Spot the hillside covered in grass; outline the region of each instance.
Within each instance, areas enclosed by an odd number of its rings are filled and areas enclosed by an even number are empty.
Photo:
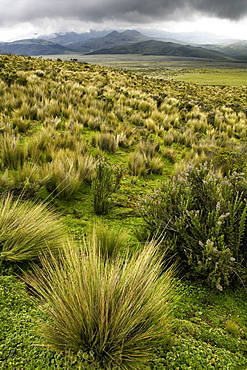
[[[246,180],[247,86],[200,86],[185,82],[147,78],[133,73],[77,62],[54,61],[17,56],[0,56],[0,265],[0,294],[1,316],[0,369],[106,369],[111,368],[142,369],[245,369],[247,365],[246,350],[246,298],[247,184]],[[38,321],[42,322],[42,333],[37,333]],[[39,337],[45,332],[45,343]],[[42,347],[33,346],[41,341]]]

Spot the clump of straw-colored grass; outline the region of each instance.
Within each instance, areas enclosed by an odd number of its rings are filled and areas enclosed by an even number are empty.
[[[47,252],[48,249],[54,251],[58,249],[63,245],[65,238],[65,232],[63,226],[58,219],[55,214],[48,210],[45,204],[38,204],[28,201],[23,201],[19,197],[16,201],[9,193],[7,196],[0,199],[0,260],[5,260],[18,262],[21,261],[38,259],[41,254]]]
[[[127,248],[130,240],[130,236],[127,231],[120,227],[111,227],[101,222],[98,222],[93,225],[93,227],[89,236],[89,240],[91,240],[96,246],[103,259],[112,259],[116,258],[119,253],[125,248]]]
[[[152,242],[145,246],[141,253],[137,252],[130,257],[118,257],[113,262],[102,258],[95,243],[91,240],[83,245],[68,244],[58,260],[52,256],[43,256],[43,268],[35,267],[33,275],[26,276],[27,282],[42,299],[44,303],[43,307],[49,320],[45,322],[38,328],[46,346],[58,351],[80,351],[90,355],[101,368],[108,369],[118,366],[124,369],[139,369],[152,355],[156,348],[167,340],[172,324],[172,311],[174,307],[174,285],[171,278],[172,273],[171,269],[161,274],[163,270],[162,261],[159,255],[157,246]]]

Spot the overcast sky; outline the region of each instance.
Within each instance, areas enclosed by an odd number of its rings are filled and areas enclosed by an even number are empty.
[[[197,30],[209,32],[234,38],[247,39],[247,0],[0,0],[0,41],[9,41],[24,38],[35,37],[56,32],[85,32],[90,30],[119,29],[155,28],[173,32],[193,31]]]

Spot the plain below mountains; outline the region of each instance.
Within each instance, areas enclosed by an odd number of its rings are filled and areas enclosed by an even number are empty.
[[[239,43],[237,48],[230,45],[222,47],[219,45],[204,45],[206,46],[186,45],[184,41],[178,42],[172,42],[168,39],[160,39],[146,36],[135,30],[127,30],[123,32],[113,31],[107,34],[103,32],[93,32],[81,34],[69,33],[62,35],[59,34],[45,39],[27,39],[4,43],[0,43],[0,50],[4,53],[23,55],[39,56],[46,55],[73,54],[131,54],[158,55],[183,57],[204,58],[216,60],[232,60],[245,58],[247,54],[246,47],[246,43]],[[235,52],[232,52],[233,48]]]

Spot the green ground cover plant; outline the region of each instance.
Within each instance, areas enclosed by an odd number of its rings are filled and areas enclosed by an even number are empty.
[[[31,298],[28,286],[20,282],[22,278],[18,254],[28,249],[28,253],[21,254],[21,269],[30,268],[27,262],[28,257],[36,258],[40,243],[32,244],[36,224],[47,218],[42,212],[45,204],[52,208],[52,215],[59,214],[62,235],[67,231],[80,244],[86,237],[90,245],[97,240],[101,255],[99,271],[117,273],[112,266],[134,266],[143,248],[138,241],[143,237],[143,226],[158,238],[162,211],[158,208],[154,218],[157,222],[152,231],[140,215],[138,203],[150,193],[154,195],[149,219],[159,200],[157,189],[168,186],[169,181],[174,181],[174,191],[179,188],[182,192],[174,194],[168,208],[178,209],[182,196],[185,206],[180,213],[181,217],[177,239],[183,244],[170,247],[170,255],[174,256],[175,248],[189,271],[186,281],[183,272],[174,282],[179,295],[184,295],[174,309],[175,321],[168,338],[153,351],[148,361],[140,361],[135,368],[164,370],[191,369],[228,369],[246,368],[246,294],[244,282],[246,278],[245,226],[246,216],[245,203],[247,116],[247,86],[204,86],[172,80],[171,76],[204,67],[203,62],[165,60],[158,57],[128,60],[122,55],[123,69],[117,57],[111,61],[116,69],[74,61],[51,60],[18,56],[0,56],[0,72],[15,76],[12,80],[0,77],[0,197],[3,205],[5,193],[10,193],[11,203],[22,207],[25,217],[16,211],[8,225],[9,231],[6,247],[12,246],[12,261],[2,261],[0,268],[1,319],[0,368],[13,370],[62,369],[98,369],[107,364],[88,351],[61,351],[33,345],[41,341],[36,331],[40,321],[48,328],[52,321],[44,313],[48,306]],[[189,163],[193,169],[207,162],[211,173],[200,177],[199,187],[193,170],[184,178]],[[229,64],[220,65],[208,63],[218,69],[214,73],[230,77],[229,70],[224,73],[223,69],[235,67]],[[62,264],[47,256],[47,267],[57,263],[57,272],[62,270]],[[100,162],[104,163],[104,182],[98,173]],[[33,207],[42,208],[40,219],[31,212]],[[46,231],[52,236],[54,231],[47,222]],[[160,242],[169,241],[163,232]],[[104,56],[101,63],[109,62],[109,58]],[[130,270],[128,279],[135,284]],[[24,240],[24,244],[17,245],[18,238]],[[128,249],[129,256],[127,264],[125,253]],[[7,217],[8,212],[2,212],[2,218]],[[147,277],[143,268],[143,280]]]

